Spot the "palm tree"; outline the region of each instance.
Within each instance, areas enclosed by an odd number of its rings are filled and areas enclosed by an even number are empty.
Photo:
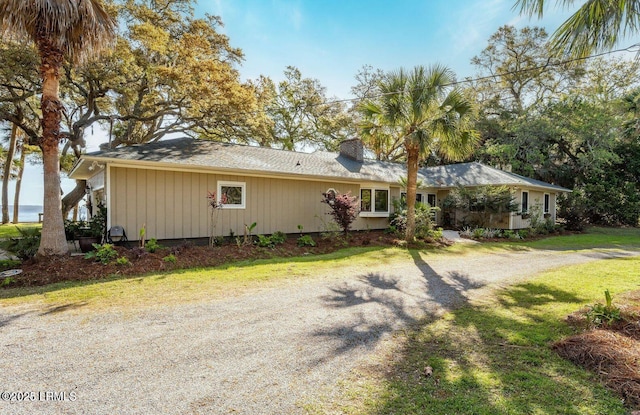
[[[60,195],[60,171],[59,162],[60,124],[63,111],[63,106],[59,99],[59,87],[62,65],[65,58],[75,63],[79,63],[103,50],[115,39],[116,22],[105,10],[99,0],[1,0],[0,5],[0,30],[5,38],[25,39],[35,43],[40,59],[40,74],[43,82],[41,100],[42,122],[42,137],[39,144],[43,152],[44,180],[43,220],[42,237],[38,252],[40,256],[68,254],[68,249],[65,238]]]
[[[380,95],[378,99],[363,102],[360,109],[364,117],[361,133],[365,135],[375,133],[375,129],[385,125],[392,128],[396,136],[403,141],[407,162],[407,219],[406,240],[413,241],[415,232],[415,209],[418,167],[420,156],[432,152],[438,152],[447,159],[459,159],[469,155],[478,139],[477,133],[470,127],[474,108],[470,101],[466,99],[458,88],[454,87],[455,77],[451,70],[443,66],[436,65],[428,68],[417,66],[410,72],[403,69],[386,74],[380,84]]]
[[[640,28],[640,1],[632,0],[586,0],[573,15],[558,28],[551,38],[552,49],[561,54],[575,58],[589,57],[592,53],[611,49],[616,45],[620,36],[624,37],[637,32]],[[524,13],[530,16],[536,15],[541,19],[544,11],[544,0],[517,0],[514,7],[520,9],[520,13]],[[577,1],[573,0],[557,0],[556,3],[566,7],[572,6]]]

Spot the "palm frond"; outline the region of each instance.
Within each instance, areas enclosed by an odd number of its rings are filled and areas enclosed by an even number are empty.
[[[558,28],[551,37],[552,50],[557,54],[577,58],[587,57],[596,52],[608,50],[614,47],[621,38],[638,32],[640,28],[640,2],[633,0],[586,0],[573,15]],[[541,18],[544,13],[545,4],[544,0],[517,0],[514,6],[520,13]],[[576,0],[558,0],[556,4],[567,9],[574,4]]]
[[[116,24],[114,18],[107,13],[99,0],[1,0],[0,5],[0,31],[3,37],[18,39],[26,39],[34,42],[43,37],[54,47],[62,51],[67,57],[76,62],[81,62],[111,46],[115,40]]]

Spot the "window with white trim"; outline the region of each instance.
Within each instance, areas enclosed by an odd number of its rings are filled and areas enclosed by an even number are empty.
[[[549,214],[550,212],[550,194],[546,193],[544,195],[544,214]]]
[[[528,213],[529,196],[529,192],[527,191],[522,191],[521,206],[521,212],[524,213]]]
[[[389,213],[389,189],[362,188],[360,191],[360,216],[387,216]]]
[[[218,181],[218,194],[220,199],[223,203],[223,208],[232,209],[245,209],[246,205],[246,182],[238,182]]]

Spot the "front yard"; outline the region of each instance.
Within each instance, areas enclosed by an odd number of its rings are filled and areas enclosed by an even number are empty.
[[[582,330],[566,322],[567,315],[604,300],[603,292],[610,289],[615,305],[638,305],[637,296],[626,293],[640,289],[640,229],[603,229],[597,228],[580,235],[566,235],[528,242],[465,244],[420,250],[370,245],[343,249],[328,254],[241,261],[210,268],[157,272],[133,277],[114,274],[102,279],[60,282],[41,286],[0,289],[0,305],[8,315],[0,324],[9,327],[29,312],[39,326],[51,318],[74,321],[88,341],[102,331],[93,327],[94,322],[116,321],[104,327],[107,332],[132,324],[141,333],[117,340],[126,344],[111,353],[117,354],[132,346],[145,350],[145,343],[136,343],[146,324],[157,324],[158,312],[174,323],[165,328],[175,350],[184,350],[184,361],[205,369],[222,350],[220,342],[229,330],[241,330],[243,344],[261,345],[260,350],[247,355],[261,358],[247,366],[244,381],[255,381],[254,372],[263,366],[278,371],[293,364],[292,353],[297,356],[294,379],[275,371],[271,376],[283,376],[280,385],[309,383],[317,397],[306,390],[288,389],[297,408],[309,413],[390,414],[477,414],[626,414],[634,404],[602,386],[603,379],[560,357],[552,348],[555,343]],[[261,396],[263,401],[272,400],[269,376],[259,375],[267,380],[259,395],[236,383],[230,384],[241,405],[250,396]],[[146,379],[156,362],[131,363],[141,373],[122,372],[124,388],[129,376]],[[182,338],[205,346],[210,353],[192,356],[178,345]],[[32,373],[46,373],[55,363],[24,356],[26,366],[43,364]],[[215,360],[216,374],[229,364],[231,372],[239,370],[234,356]],[[545,260],[574,265],[554,267],[541,273],[528,273],[527,268],[544,267]],[[318,348],[324,357],[306,362],[307,354]],[[96,383],[115,384],[107,374],[97,374]],[[412,302],[427,314],[414,320]],[[403,324],[401,329],[386,325],[391,317]],[[39,329],[29,341],[46,342]],[[172,364],[165,367],[177,376],[180,368]],[[190,310],[216,309],[213,315]],[[219,309],[228,303],[241,309]],[[330,317],[336,327],[324,327]],[[73,352],[82,360],[84,351]],[[343,346],[331,350],[334,341]],[[368,321],[375,315],[383,320]],[[330,385],[329,392],[318,387]],[[149,378],[149,387],[158,382]],[[184,338],[182,330],[193,334]],[[359,288],[348,288],[356,281]]]

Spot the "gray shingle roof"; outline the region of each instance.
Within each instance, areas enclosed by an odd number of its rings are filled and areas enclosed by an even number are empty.
[[[459,184],[465,186],[500,185],[523,186],[528,186],[542,188],[559,191],[568,191],[570,190],[562,187],[501,170],[476,162],[424,168],[420,170],[420,176],[424,183],[428,187],[453,187]]]
[[[378,182],[394,184],[401,178],[406,176],[406,169],[403,164],[370,160],[359,162],[337,153],[319,151],[312,153],[305,153],[185,138],[179,138],[141,145],[107,150],[89,153],[83,156],[84,161],[106,159],[122,161],[154,162],[184,167],[190,166],[245,173],[277,175]],[[499,170],[479,163],[462,163],[421,169],[418,177],[428,187],[453,187],[457,185],[474,186],[490,184],[509,185],[525,185],[563,191],[567,189]],[[83,159],[70,175],[81,175],[76,172]]]

